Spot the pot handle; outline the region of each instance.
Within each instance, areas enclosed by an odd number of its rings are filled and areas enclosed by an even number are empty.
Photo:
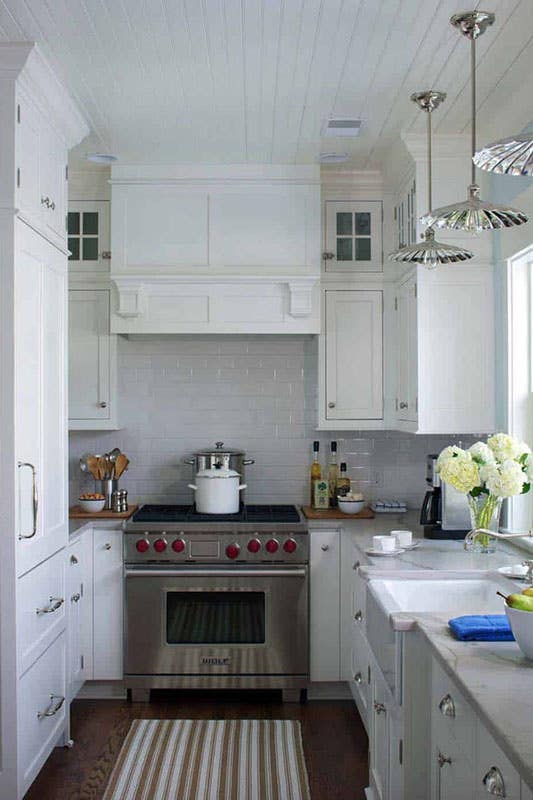
[[[192,484],[188,484],[188,488],[189,488],[196,491],[197,490],[197,486]]]
[[[196,459],[194,458],[184,458],[183,461],[183,463],[191,465],[193,465],[196,463]]]
[[[255,459],[243,459],[242,463],[244,464],[242,465],[252,465],[255,463]]]
[[[241,485],[238,488],[239,491],[243,490],[247,488],[247,485],[245,484]]]

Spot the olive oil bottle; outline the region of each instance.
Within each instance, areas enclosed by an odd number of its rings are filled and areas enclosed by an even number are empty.
[[[337,483],[339,476],[339,469],[337,463],[337,442],[332,440],[330,447],[331,452],[330,455],[330,461],[328,471],[329,499],[329,503],[331,507],[335,507],[337,503],[336,493]]]
[[[322,476],[321,468],[319,460],[319,441],[313,441],[313,461],[310,470],[310,503],[311,507],[315,507],[315,481],[320,480]]]

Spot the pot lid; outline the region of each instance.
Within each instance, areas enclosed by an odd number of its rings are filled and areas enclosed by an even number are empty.
[[[240,479],[239,473],[234,470],[225,468],[219,466],[208,469],[200,470],[195,477],[199,478],[218,479],[234,478],[236,477]]]
[[[193,454],[196,456],[209,456],[224,455],[226,454],[242,456],[245,454],[243,450],[224,447],[224,442],[220,441],[216,441],[214,447],[210,449],[205,449],[198,451]]]

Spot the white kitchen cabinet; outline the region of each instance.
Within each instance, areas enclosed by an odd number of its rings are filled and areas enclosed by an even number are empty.
[[[110,201],[71,201],[68,206],[67,225],[68,244],[69,254],[68,261],[69,273],[72,275],[89,273],[91,277],[109,272],[110,260]]]
[[[67,592],[66,592],[68,631],[68,686],[69,702],[76,696],[84,682],[92,676],[92,628],[93,624],[92,581],[92,531],[87,530],[71,542],[66,552]]]
[[[352,695],[358,708],[359,714],[366,730],[369,734],[370,697],[372,674],[372,659],[371,652],[366,637],[358,624],[353,622],[351,654],[352,660],[352,674],[349,682]]]
[[[68,538],[66,364],[67,277],[65,256],[22,222],[18,222],[16,228],[15,317],[15,418],[18,491],[17,548],[17,573],[21,575],[66,545]]]
[[[80,430],[116,429],[117,394],[116,385],[116,336],[110,335],[110,291],[106,289],[70,289],[69,294],[69,429]]]
[[[319,364],[319,427],[349,429],[381,425],[383,418],[383,293],[378,290],[367,291],[361,290],[325,289],[325,317]]]
[[[400,248],[416,242],[417,235],[416,190],[416,178],[411,174],[404,184],[397,197],[394,207],[395,241],[395,247]]]
[[[322,681],[337,682],[340,678],[340,605],[339,600],[341,532],[337,530],[317,530],[310,532],[310,673],[311,681]]]
[[[396,298],[397,316],[395,349],[397,354],[398,372],[395,424],[395,429],[424,434],[455,434],[495,430],[493,277],[491,265],[450,264],[435,270],[419,267],[398,285]]]
[[[389,722],[392,708],[392,699],[387,686],[379,670],[374,668],[371,676],[369,722],[369,762],[370,784],[376,795],[376,800],[389,800],[389,774],[390,742]]]
[[[325,200],[325,248],[324,259],[326,272],[373,273],[383,271],[382,221],[382,201],[368,201],[364,202],[347,200],[341,201]]]
[[[114,530],[95,528],[93,534],[93,670],[93,680],[121,680],[123,676],[123,570],[122,533]]]
[[[519,774],[478,718],[476,727],[475,748],[474,800],[486,800],[488,795],[504,797],[508,800],[521,800],[521,783]]]

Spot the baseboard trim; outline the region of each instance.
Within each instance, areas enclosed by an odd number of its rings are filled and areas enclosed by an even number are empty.
[[[124,682],[115,680],[116,681],[87,681],[80,690],[75,699],[125,699],[127,695]]]
[[[348,683],[344,682],[315,682],[308,685],[307,694],[308,700],[353,700],[351,692]]]

